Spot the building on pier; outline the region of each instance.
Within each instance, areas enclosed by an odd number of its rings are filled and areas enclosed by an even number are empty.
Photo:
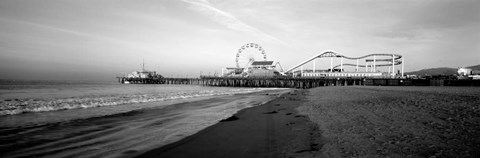
[[[147,71],[143,70],[145,71],[135,71],[131,73],[126,76],[128,78],[148,78],[157,77],[160,75],[158,74],[154,71]]]
[[[280,71],[277,70],[277,65],[281,65],[277,62],[278,63],[274,64],[274,61],[252,61],[247,67],[243,68],[228,68],[222,69],[222,76],[227,77],[268,77],[281,76]]]
[[[337,71],[331,72],[327,70],[322,70],[314,72],[312,71],[304,70],[303,73],[299,71],[296,71],[295,74],[298,74],[294,77],[301,77],[320,78],[386,78],[390,75],[385,73],[379,72],[351,72]]]
[[[164,78],[163,77],[163,76],[159,74],[158,75],[156,71],[149,71],[145,69],[145,65],[143,61],[142,66],[142,70],[140,71],[133,71],[132,73],[126,74],[123,76],[119,76],[117,77],[120,83],[126,84],[133,83],[140,83],[147,82],[147,80],[158,79]]]
[[[235,62],[236,60],[236,67],[232,67],[222,68],[222,72],[221,76],[226,77],[272,77],[281,75],[282,69],[280,63],[268,60],[266,54],[265,50],[259,45],[254,43],[248,43],[240,48],[237,52]]]
[[[468,68],[460,67],[457,72],[459,76],[457,77],[460,79],[469,79],[480,80],[480,70],[477,70],[472,68]]]

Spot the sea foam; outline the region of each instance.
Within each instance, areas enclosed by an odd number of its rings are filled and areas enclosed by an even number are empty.
[[[11,115],[23,113],[63,110],[83,108],[88,108],[126,104],[130,104],[154,102],[178,99],[209,96],[224,95],[228,95],[257,92],[264,89],[254,88],[204,88],[196,86],[187,87],[183,86],[172,88],[164,88],[167,90],[158,90],[143,86],[146,90],[145,91],[139,90],[143,87],[137,88],[132,92],[113,93],[107,92],[97,93],[94,89],[82,90],[83,93],[72,95],[64,95],[63,92],[72,93],[64,90],[57,91],[53,94],[48,94],[54,97],[20,97],[15,99],[3,98],[0,102],[0,115]],[[90,91],[92,95],[88,95]]]

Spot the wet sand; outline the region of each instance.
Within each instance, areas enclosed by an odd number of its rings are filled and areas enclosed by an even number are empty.
[[[277,97],[281,93],[285,93],[287,90],[271,90],[267,91],[248,94],[227,95],[164,106],[142,109],[111,115],[72,120],[57,122],[37,124],[33,123],[23,125],[7,126],[0,126],[0,157],[131,157],[154,148],[175,142],[189,135],[196,133],[201,130],[231,116],[242,109],[263,104]],[[51,111],[51,115],[61,112]],[[74,110],[69,110],[69,113],[75,114]],[[154,102],[147,104],[157,104]],[[3,116],[2,121],[3,119],[8,116]]]
[[[322,155],[318,151],[322,145],[321,137],[318,129],[303,115],[299,115],[295,109],[304,103],[306,90],[296,90],[281,96],[281,97],[263,105],[242,110],[233,116],[203,130],[198,133],[166,146],[146,152],[138,157],[164,157],[175,158],[208,157],[212,158],[221,157],[271,157],[275,158],[280,157],[290,157],[295,156],[310,157]]]

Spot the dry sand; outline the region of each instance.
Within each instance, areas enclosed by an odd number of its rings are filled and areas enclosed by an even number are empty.
[[[321,147],[321,153],[328,157],[479,157],[480,153],[480,88],[474,87],[320,87],[309,90],[308,98],[304,105],[298,108],[299,112],[306,115],[318,125],[323,137],[322,142],[326,143]]]

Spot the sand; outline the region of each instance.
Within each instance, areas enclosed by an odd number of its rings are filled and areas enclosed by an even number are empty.
[[[480,153],[480,88],[476,87],[320,87],[322,88],[311,89],[304,106],[297,108],[301,113],[306,115],[319,126],[326,143],[321,150],[327,157],[478,157]]]
[[[177,142],[146,152],[138,157],[312,157],[477,157],[480,153],[480,88],[461,87],[322,87],[306,90],[297,90],[261,106],[245,109],[231,117]]]
[[[178,133],[159,127],[169,118],[162,115],[165,109],[139,111],[119,116],[104,117],[43,127],[35,127],[33,131],[27,128],[17,129],[21,132],[33,132],[31,138],[16,134],[11,141],[36,140],[35,132],[40,131],[75,130],[84,125],[89,128],[94,127],[106,127],[100,130],[100,136],[105,136],[104,132],[120,132],[122,137],[134,134],[140,137],[128,137],[133,139],[142,138],[138,143],[143,148],[120,148],[113,150],[121,154],[111,155],[112,148],[103,152],[84,153],[93,150],[105,149],[106,145],[99,145],[98,138],[89,136],[97,132],[79,131],[87,133],[72,133],[67,137],[40,139],[13,146],[8,150],[33,145],[25,150],[17,150],[16,154],[30,156],[62,156],[83,157],[87,156],[140,157],[296,157],[478,157],[480,153],[480,88],[476,87],[372,87],[356,86],[342,87],[322,87],[306,90],[293,90],[278,97],[275,93],[276,99],[259,106],[255,106],[238,111],[226,112],[219,107],[241,103],[247,106],[253,103],[241,101],[238,97],[201,101],[171,106],[172,110],[183,108],[196,108],[215,107],[209,112],[194,110],[190,114],[214,115],[213,110],[225,117],[219,120],[206,121],[213,124],[200,124],[195,121],[204,122],[206,117],[200,116],[182,123],[196,124],[207,127],[197,133]],[[147,130],[151,134],[156,135],[163,132],[182,139],[170,142],[165,139],[142,137]],[[65,146],[69,140],[73,142],[81,139],[87,146],[82,148],[81,144]],[[271,96],[272,92],[256,94],[258,95]],[[0,130],[8,135],[15,131]],[[124,142],[109,141],[120,145]],[[159,146],[157,142],[170,144]],[[36,143],[44,145],[35,147]],[[10,137],[2,138],[9,141]],[[90,141],[95,141],[91,147]],[[21,152],[27,150],[30,154]],[[120,137],[107,137],[117,139]],[[196,131],[190,129],[184,131]],[[150,145],[146,141],[156,145]]]

